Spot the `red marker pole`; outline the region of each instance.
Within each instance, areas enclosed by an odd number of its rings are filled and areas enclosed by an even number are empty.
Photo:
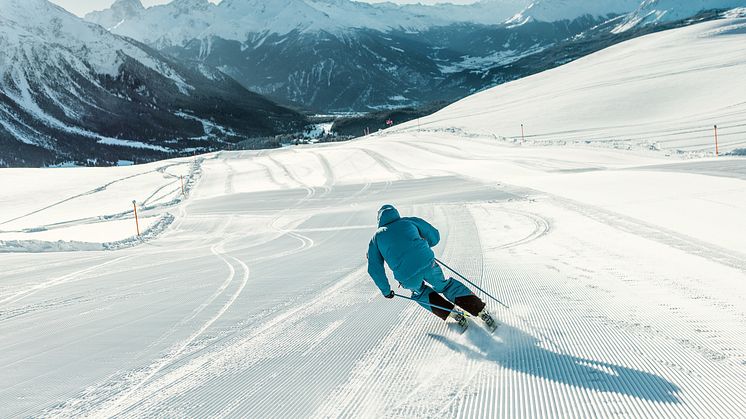
[[[718,139],[718,134],[717,125],[714,126],[715,144],[716,152],[716,156],[719,156]]]
[[[134,200],[131,202],[133,203],[135,220],[136,220],[137,235],[139,238],[140,234],[139,223],[137,212],[137,208],[136,201]]]

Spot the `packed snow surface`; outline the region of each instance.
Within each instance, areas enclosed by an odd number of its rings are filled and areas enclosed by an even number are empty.
[[[704,154],[708,142],[687,141],[660,149],[641,148],[634,138],[617,141],[630,147],[601,147],[604,143],[552,139],[521,142],[499,138],[525,119],[538,132],[583,132],[581,114],[597,126],[632,134],[640,123],[673,129],[700,122],[743,114],[742,100],[722,89],[707,96],[688,76],[711,88],[714,77],[735,90],[743,88],[733,38],[744,45],[743,20],[728,20],[646,37],[558,70],[479,94],[421,121],[355,141],[254,152],[224,152],[142,166],[1,171],[0,228],[16,244],[59,223],[71,228],[52,239],[93,243],[97,240],[128,242],[124,236],[101,238],[81,228],[91,222],[106,230],[106,216],[133,229],[132,198],[145,207],[143,216],[170,218],[163,231],[117,250],[0,254],[0,417],[405,417],[409,418],[572,417],[746,418],[746,302],[746,216],[746,160],[730,157],[685,159],[665,155],[681,146]],[[365,250],[375,227],[375,211],[384,203],[396,204],[402,213],[426,218],[442,231],[436,255],[511,307],[489,304],[502,326],[491,336],[475,321],[463,336],[409,301],[384,299],[367,276]],[[646,43],[658,45],[661,63],[650,67]],[[646,70],[663,86],[642,95]],[[622,78],[614,80],[603,70],[616,65]],[[645,107],[653,113],[637,123],[634,117]],[[188,180],[188,190],[179,197],[181,176]],[[738,141],[724,137],[726,151]]]

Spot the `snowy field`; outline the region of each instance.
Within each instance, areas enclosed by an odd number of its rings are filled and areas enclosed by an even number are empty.
[[[137,202],[141,232],[147,235],[165,227],[170,218],[164,211],[183,200],[199,176],[199,163],[193,159],[176,159],[147,165],[103,168],[25,169],[4,169],[0,177],[3,186],[0,190],[0,202],[2,209],[0,216],[0,251],[51,251],[81,248],[90,249],[131,245],[137,232],[132,201]]]
[[[569,114],[554,116],[563,109],[579,110],[567,95],[533,111],[529,99],[557,90],[548,80],[570,74],[592,87],[578,89],[598,112],[617,106],[619,98],[598,87],[626,59],[625,49],[664,48],[655,58],[637,53],[640,68],[624,71],[631,85],[614,94],[628,94],[656,61],[669,61],[669,74],[650,86],[679,85],[667,77],[705,78],[710,76],[729,84],[701,110],[718,121],[744,111],[745,80],[729,72],[746,67],[746,20],[726,20],[659,34],[624,44],[562,68],[476,95],[418,122],[356,141],[256,152],[225,152],[140,166],[105,169],[0,170],[0,243],[7,252],[0,255],[0,417],[243,417],[562,418],[573,417],[746,418],[746,216],[746,159],[710,156],[710,138],[673,140],[659,150],[631,138],[610,144],[556,139],[517,142],[504,133],[526,112],[532,121],[545,120],[544,132],[574,131],[581,124]],[[435,249],[438,256],[511,307],[491,306],[502,324],[494,336],[475,324],[462,336],[407,300],[385,300],[367,276],[365,250],[375,227],[375,211],[384,203],[396,204],[403,214],[425,217],[441,230],[443,240]],[[676,115],[682,108],[657,102],[658,93],[643,104],[670,110],[644,122],[665,128],[700,121]],[[141,241],[131,239],[135,227],[130,207],[133,199],[139,203],[149,234]],[[635,117],[608,113],[593,125],[629,127]],[[701,66],[670,57],[694,51],[703,42]],[[723,151],[735,149],[746,136],[724,139]],[[687,108],[694,92],[673,88]]]

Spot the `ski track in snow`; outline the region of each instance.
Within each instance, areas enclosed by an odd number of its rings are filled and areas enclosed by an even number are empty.
[[[741,254],[679,233],[616,213],[568,199],[557,197],[551,197],[559,204],[582,214],[590,219],[598,220],[624,231],[644,237],[710,260],[715,261],[729,267],[740,270],[746,274],[746,255]]]
[[[163,173],[168,167],[184,165],[188,163],[179,162],[181,163],[172,163],[159,167],[155,169],[127,176],[114,180],[94,189],[72,196],[19,216],[0,222],[0,225],[6,224],[31,216],[50,209],[79,198],[102,192],[111,186],[118,183],[127,181],[137,177],[157,172]],[[152,196],[145,201],[152,198]]]
[[[33,286],[5,289],[0,334],[9,336],[32,353],[21,358],[6,350],[0,369],[18,384],[0,390],[0,399],[12,409],[6,416],[67,417],[417,417],[738,417],[745,413],[740,384],[745,377],[746,342],[715,319],[745,325],[744,313],[726,293],[710,291],[695,279],[670,277],[670,264],[648,268],[614,245],[621,233],[669,252],[701,256],[728,275],[743,271],[736,257],[705,244],[611,212],[538,191],[502,185],[483,185],[455,176],[418,179],[383,152],[351,145],[398,180],[340,184],[334,159],[322,148],[285,155],[226,153],[205,161],[204,174],[191,199],[179,206],[179,214],[167,234],[147,245],[85,259],[81,268]],[[467,334],[461,336],[414,304],[383,299],[366,276],[364,254],[377,208],[383,201],[396,203],[403,214],[415,214],[431,220],[443,233],[437,256],[511,306],[511,310],[489,303],[503,325],[490,336],[474,318]],[[263,173],[272,184],[288,188],[287,193],[238,193],[254,173]],[[303,153],[324,174],[317,185],[300,177],[303,169],[288,163]],[[594,247],[584,233],[568,233],[564,221],[577,219],[609,243]],[[67,317],[44,350],[29,349],[50,338],[49,330],[34,328],[50,316]],[[635,301],[658,287],[673,295],[670,301],[647,300],[643,307]],[[34,273],[33,269],[14,267],[5,274],[12,280]],[[52,365],[27,375],[22,372],[31,361]],[[525,162],[551,171],[563,163]],[[127,318],[121,327],[107,327],[106,318]],[[94,366],[72,376],[69,371],[81,362]],[[684,314],[693,307],[701,307],[702,319]],[[119,302],[118,294],[138,303],[131,308]],[[135,271],[116,268],[137,261]],[[76,346],[84,360],[66,352]],[[51,269],[66,265],[54,260]]]
[[[315,154],[323,168],[324,175],[325,181],[323,185],[324,191],[324,196],[330,193],[334,184],[336,183],[334,174],[333,169],[328,159],[320,153]]]
[[[373,150],[365,148],[359,148],[364,152],[370,156],[375,162],[383,167],[391,173],[396,174],[400,179],[407,180],[414,179],[414,177],[411,173],[403,171],[394,167],[385,157]]]
[[[229,275],[221,286],[194,314],[198,314],[227,289],[236,276],[236,267],[230,262],[232,261],[239,265],[243,271],[241,284],[236,291],[218,312],[184,341],[180,343],[163,358],[147,370],[147,375],[132,386],[127,388],[126,392],[100,411],[93,412],[93,416],[115,416],[146,397],[137,393],[139,389],[159,372],[177,359],[187,348],[193,342],[201,335],[227,311],[236,300],[247,284],[249,277],[249,268],[245,263],[234,257],[230,256],[226,258],[222,251],[217,250],[223,245],[219,244],[211,247],[211,252],[229,267]]]
[[[108,260],[99,264],[96,264],[63,276],[47,281],[35,285],[26,289],[19,291],[14,294],[0,300],[0,304],[9,304],[17,302],[22,299],[30,296],[40,291],[79,280],[86,274],[93,272],[105,266],[114,264],[131,258],[134,256],[122,256],[112,260]]]

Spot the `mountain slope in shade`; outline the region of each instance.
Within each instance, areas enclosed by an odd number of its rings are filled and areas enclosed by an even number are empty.
[[[217,69],[235,79],[245,87],[287,104],[296,104],[322,112],[339,111],[364,111],[458,98],[473,92],[472,86],[441,92],[437,87],[449,74],[499,64],[505,64],[574,36],[602,21],[588,17],[569,24],[540,22],[512,30],[500,24],[529,4],[524,0],[487,0],[470,5],[441,4],[433,6],[415,5],[371,4],[340,0],[283,0],[274,2],[226,0],[215,6],[205,0],[178,1],[145,9],[127,6],[140,0],[119,0],[110,10],[88,15],[88,19],[112,28],[112,32],[134,38],[196,67]],[[123,10],[140,10],[125,20]]]
[[[143,8],[139,0],[118,0],[109,10],[89,14],[86,18],[120,34],[139,40],[196,68],[214,69],[230,76],[246,88],[270,97],[278,102],[323,112],[366,111],[415,105],[441,100],[452,101],[493,85],[545,70],[645,32],[654,25],[642,24],[618,38],[611,32],[627,14],[639,9],[641,0],[487,0],[467,5],[396,5],[392,3],[370,4],[346,0],[224,0],[217,5],[204,0],[176,0],[165,5]],[[694,13],[688,1],[687,5],[673,4],[680,12],[668,16],[687,17]]]
[[[210,147],[219,138],[261,136],[275,134],[300,127],[304,122],[301,116],[248,91],[220,73],[209,73],[211,78],[189,69],[142,44],[116,36],[99,26],[83,21],[45,0],[0,0],[0,108],[0,166],[41,165],[66,161],[110,163],[120,160],[147,160],[192,147]]]

